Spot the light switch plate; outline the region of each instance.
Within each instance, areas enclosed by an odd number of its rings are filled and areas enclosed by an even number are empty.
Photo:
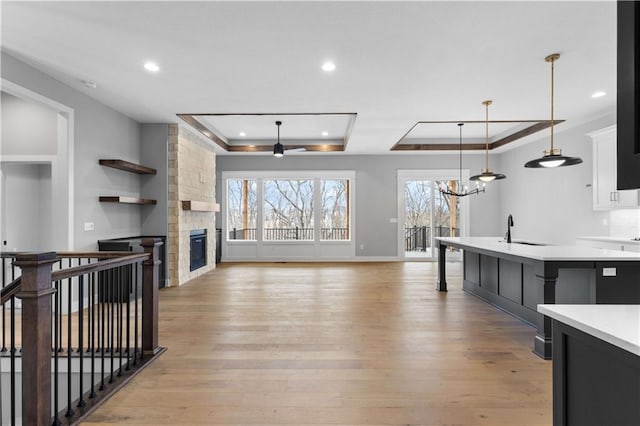
[[[396,223],[398,222],[397,218],[390,218],[389,221],[389,223]]]
[[[85,222],[84,225],[84,231],[90,231],[94,230],[94,223],[92,222]]]
[[[615,277],[617,273],[617,272],[615,267],[610,267],[608,268],[603,268],[602,273],[603,276],[608,277]]]

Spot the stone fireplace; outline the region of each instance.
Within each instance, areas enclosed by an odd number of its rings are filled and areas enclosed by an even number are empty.
[[[181,125],[171,124],[169,128],[169,204],[168,213],[169,217],[168,260],[169,265],[168,282],[169,286],[178,286],[215,268],[215,212],[207,207],[194,209],[186,208],[185,204],[194,204],[207,206],[215,204],[215,151],[208,141]],[[196,259],[197,268],[192,268],[192,249],[195,241]]]

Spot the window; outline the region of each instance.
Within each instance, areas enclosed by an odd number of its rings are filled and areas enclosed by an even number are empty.
[[[285,180],[264,180],[264,217],[263,240],[314,240],[314,180],[300,180],[289,179]]]
[[[223,181],[226,188],[226,214],[223,218],[223,226],[227,236],[226,241],[251,241],[261,243],[266,242],[295,241],[321,243],[327,244],[331,242],[352,243],[352,230],[351,226],[354,172],[350,171],[273,171],[245,171],[241,172],[223,172]],[[243,245],[234,245],[235,253],[246,257],[248,253],[256,253]]]
[[[228,236],[228,240],[256,240],[258,203],[257,205],[257,180],[235,179],[227,179],[227,209],[228,215],[227,220]]]
[[[349,240],[349,180],[345,179],[340,179],[336,180],[320,180],[321,190],[322,209],[321,224],[321,240]]]

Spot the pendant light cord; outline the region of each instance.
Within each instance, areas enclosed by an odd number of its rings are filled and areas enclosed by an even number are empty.
[[[488,151],[488,145],[489,135],[488,128],[489,112],[488,112],[491,101],[485,101],[486,109],[486,117],[485,136],[485,140],[486,144],[485,148],[485,170],[489,172],[488,161],[489,156]]]
[[[459,170],[460,176],[459,185],[462,185],[462,127],[465,123],[460,123],[458,124],[459,128]]]
[[[550,140],[551,150],[550,154],[553,155],[554,153],[554,64],[557,57],[551,55],[550,61],[551,63],[551,127],[550,125],[551,131],[551,136]]]

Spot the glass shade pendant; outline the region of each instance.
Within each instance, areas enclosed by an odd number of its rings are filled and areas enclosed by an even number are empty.
[[[283,157],[284,153],[284,148],[282,144],[280,142],[280,127],[282,123],[281,121],[276,121],[275,123],[277,127],[277,142],[273,147],[273,155],[278,158]]]
[[[554,148],[554,63],[561,55],[557,53],[546,56],[545,61],[551,63],[551,127],[550,149],[544,151],[544,155],[542,157],[531,160],[526,163],[524,167],[529,168],[549,168],[569,166],[582,163],[582,159],[578,157],[562,156],[562,150]]]
[[[482,102],[483,105],[485,105],[486,112],[485,121],[485,167],[480,174],[472,176],[469,180],[474,181],[490,182],[496,180],[505,179],[507,175],[492,172],[489,168],[489,134],[488,129],[489,125],[488,112],[489,107],[492,103],[491,99]]]
[[[476,182],[476,188],[470,191],[468,189],[466,186],[462,188],[462,191],[458,191],[449,187],[448,185],[438,188],[442,194],[457,197],[462,197],[470,195],[477,194],[485,192],[485,183],[480,187],[478,182]],[[458,123],[459,129],[459,172],[460,176],[459,181],[462,187],[462,128],[464,125],[464,123]]]

